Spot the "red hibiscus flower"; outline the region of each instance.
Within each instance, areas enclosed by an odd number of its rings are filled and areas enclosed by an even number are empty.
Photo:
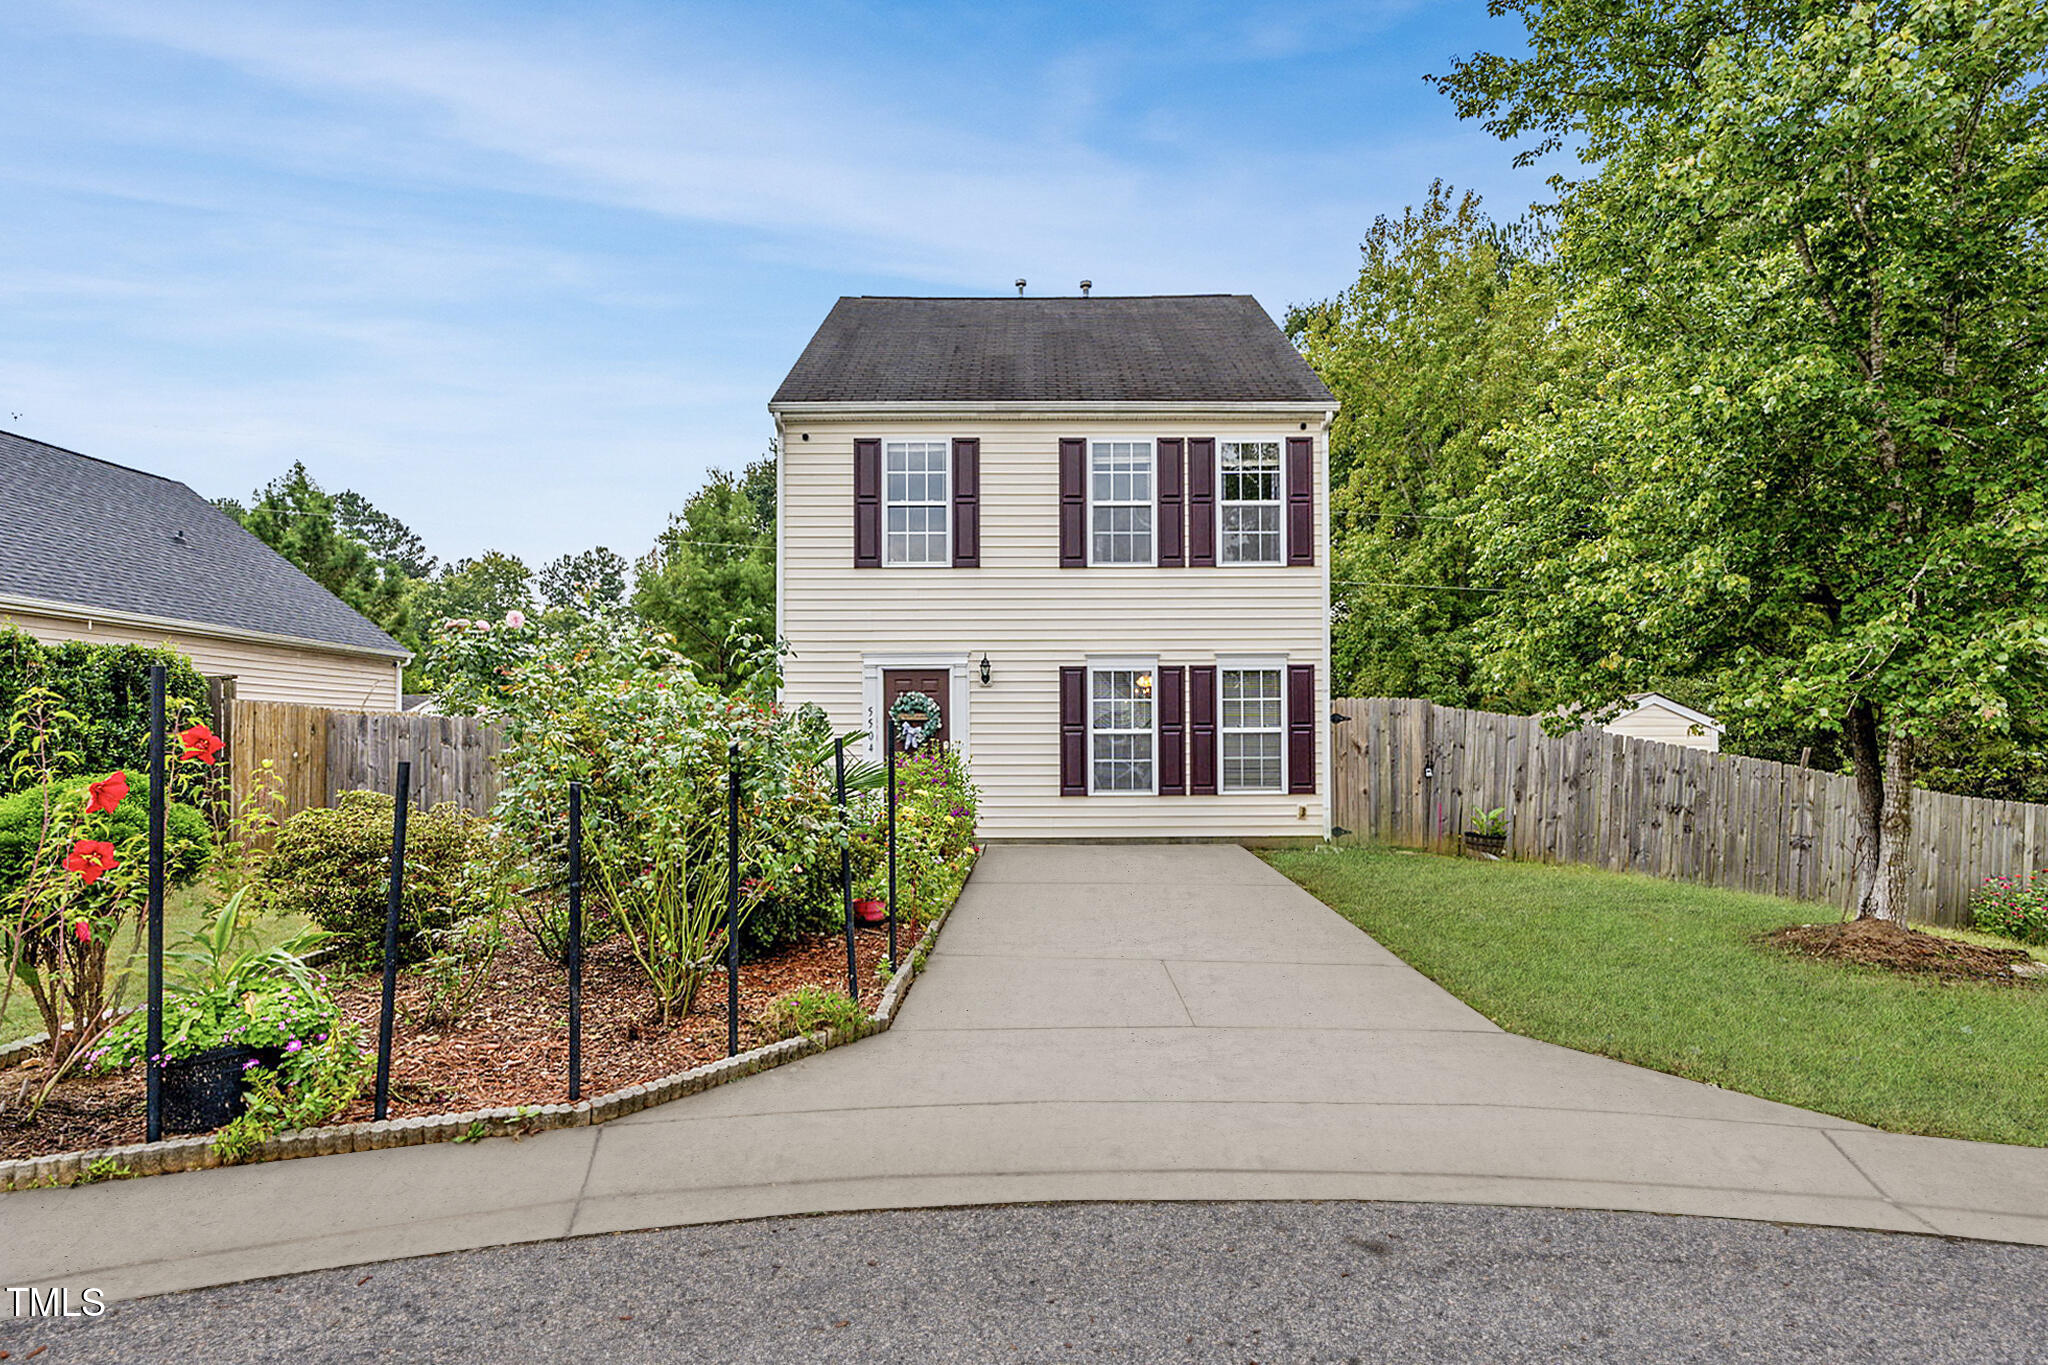
[[[205,724],[201,723],[180,732],[178,737],[183,747],[179,759],[190,759],[209,764],[216,762],[225,745]]]
[[[75,933],[79,942],[89,944],[92,940],[92,933],[89,921],[82,919],[76,922]]]
[[[118,865],[115,848],[110,842],[82,839],[76,842],[72,851],[63,864],[65,869],[79,873],[87,886]]]
[[[113,813],[130,790],[124,771],[116,771],[107,777],[89,784],[90,800],[85,810],[87,814],[98,812]]]

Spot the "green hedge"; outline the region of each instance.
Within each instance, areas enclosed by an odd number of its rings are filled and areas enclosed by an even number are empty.
[[[334,807],[308,809],[291,816],[279,829],[271,856],[264,862],[263,877],[277,910],[302,915],[337,936],[333,944],[346,966],[366,969],[381,962],[394,807],[390,796],[366,791],[342,793]],[[485,890],[468,868],[482,854],[489,823],[449,802],[409,815],[398,953],[401,963],[415,963],[432,954],[432,934],[483,908]]]
[[[63,708],[77,716],[76,724],[65,727],[58,736],[59,747],[78,754],[72,770],[97,776],[121,767],[133,774],[146,768],[150,667],[160,663],[167,667],[168,713],[178,728],[200,720],[211,722],[206,681],[187,657],[171,649],[122,644],[68,643],[45,645],[17,628],[0,625],[0,723],[13,714],[22,691],[34,683],[49,687],[63,699]],[[0,726],[0,763],[7,757],[4,726]]]

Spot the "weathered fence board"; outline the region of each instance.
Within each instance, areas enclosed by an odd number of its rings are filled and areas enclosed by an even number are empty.
[[[1848,906],[1853,894],[1858,805],[1853,780],[1839,774],[1586,730],[1554,738],[1544,733],[1539,719],[1459,710],[1410,699],[1336,699],[1333,818],[1350,839],[1454,850],[1475,811],[1507,807],[1511,857],[1585,864]],[[1913,825],[1920,859],[1909,886],[1917,919],[1959,923],[1976,888],[1990,875],[2022,875],[2048,865],[2048,806],[1917,791]]]
[[[393,791],[396,762],[403,758],[413,762],[411,797],[422,808],[450,801],[476,813],[488,812],[502,788],[496,761],[504,743],[499,728],[470,718],[384,712],[331,711],[325,708],[281,703],[232,701],[226,709],[229,768],[237,798],[251,790],[250,783],[266,764],[278,781],[283,800],[280,817],[331,804],[340,793],[351,790]]]

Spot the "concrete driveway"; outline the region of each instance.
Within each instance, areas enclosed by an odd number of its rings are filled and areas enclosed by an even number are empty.
[[[1032,1201],[1351,1199],[1533,1205],[1712,1215],[2048,1243],[2048,1151],[1899,1136],[1505,1034],[1242,849],[1211,846],[994,848],[981,862],[931,964],[890,1033],[604,1126],[473,1145],[423,1146],[0,1197],[0,1283],[98,1285],[112,1298],[469,1247],[600,1232],[810,1212]]]

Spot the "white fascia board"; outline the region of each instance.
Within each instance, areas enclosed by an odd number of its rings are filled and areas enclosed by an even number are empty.
[[[89,605],[0,594],[0,612],[15,611],[152,630],[164,630],[225,640],[289,646],[326,652],[409,661],[415,656],[410,651],[373,648],[300,637],[95,607]]]
[[[1269,401],[1224,402],[1124,401],[1033,401],[974,402],[940,401],[872,402],[803,402],[769,403],[769,410],[780,419],[863,420],[955,418],[969,420],[1162,415],[1176,417],[1258,415],[1283,415],[1329,423],[1337,409],[1335,402]]]
[[[1632,695],[1630,699],[1638,710],[1653,705],[1681,717],[1696,725],[1718,732],[1725,732],[1725,725],[1709,715],[1688,707],[1658,693],[1649,692]]]

